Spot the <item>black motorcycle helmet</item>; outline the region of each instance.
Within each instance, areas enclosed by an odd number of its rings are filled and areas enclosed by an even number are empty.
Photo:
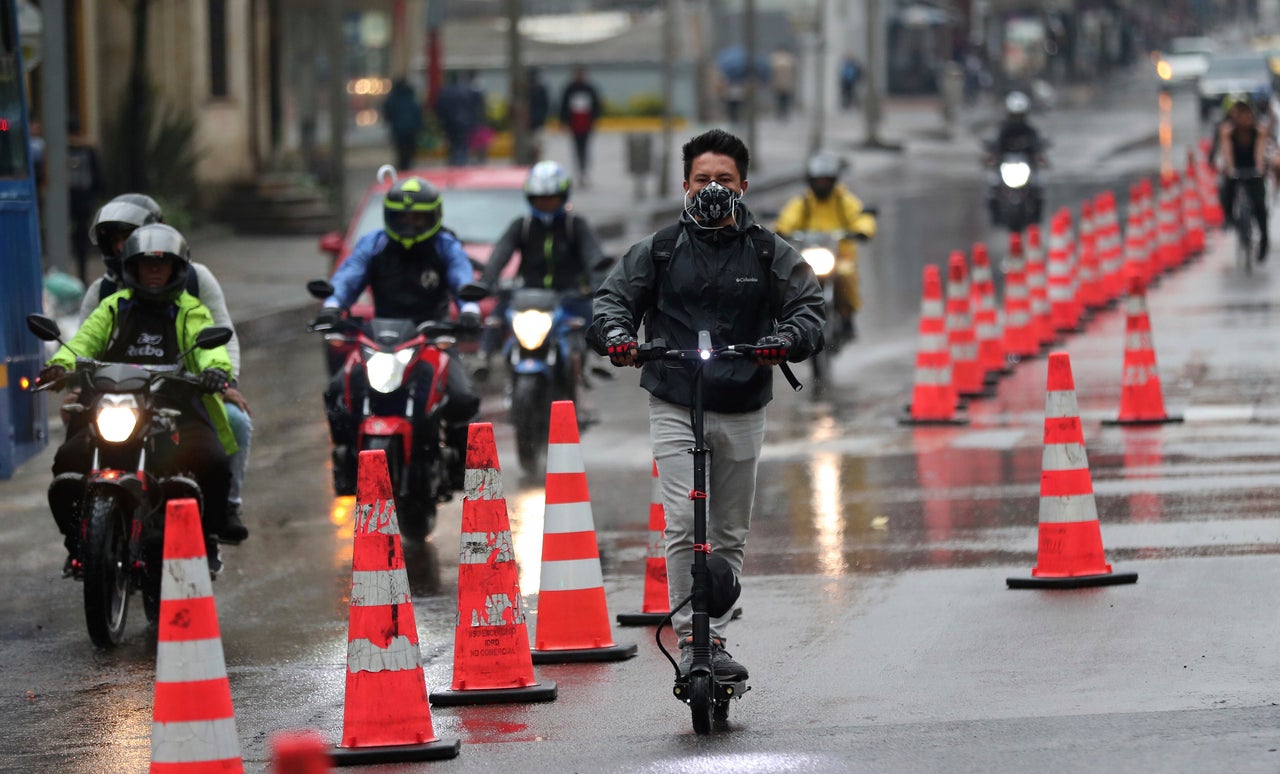
[[[133,291],[134,298],[155,303],[173,302],[185,289],[190,266],[190,254],[187,242],[181,233],[170,226],[156,223],[138,227],[126,240],[121,256],[122,268],[121,279],[123,285]],[[141,285],[138,272],[139,266],[143,261],[164,258],[170,259],[173,270],[167,283],[159,288],[151,288]]]
[[[397,182],[387,191],[383,202],[385,230],[390,238],[407,248],[431,238],[442,226],[442,206],[440,194],[429,182],[417,177],[411,177]]]
[[[806,176],[809,187],[818,199],[826,199],[833,193],[843,167],[841,160],[832,153],[824,152],[819,152],[810,157],[806,165]]]
[[[99,248],[109,273],[117,277],[121,274],[120,255],[111,252],[116,241],[122,236],[126,238],[137,228],[144,225],[163,222],[162,210],[155,200],[145,194],[127,193],[113,198],[98,210],[89,231],[90,242]]]

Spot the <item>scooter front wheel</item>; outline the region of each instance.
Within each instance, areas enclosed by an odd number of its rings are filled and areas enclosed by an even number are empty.
[[[689,680],[689,693],[688,704],[691,708],[692,722],[695,733],[700,734],[710,734],[712,726],[712,718],[714,701],[712,694],[714,687],[712,677],[708,675],[692,675]]]

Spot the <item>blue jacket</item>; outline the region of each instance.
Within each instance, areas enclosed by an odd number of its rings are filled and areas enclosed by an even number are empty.
[[[387,249],[390,240],[385,231],[380,229],[360,238],[347,258],[338,268],[331,281],[335,293],[323,302],[325,306],[339,306],[345,309],[350,307],[369,284],[371,267],[375,259]],[[442,229],[422,245],[431,246],[444,264],[445,272],[444,279],[450,294],[461,308],[462,301],[456,297],[459,289],[474,279],[474,269],[461,244],[453,234]],[[374,298],[375,310],[378,305],[378,299]]]

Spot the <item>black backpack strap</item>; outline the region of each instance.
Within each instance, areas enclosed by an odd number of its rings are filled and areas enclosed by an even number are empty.
[[[108,276],[104,275],[100,287],[98,302],[100,304],[104,299],[118,291],[118,285],[116,281]]]
[[[654,234],[651,251],[651,255],[656,265],[663,268],[670,259],[683,227],[681,223],[675,223],[661,229]]]
[[[199,276],[194,266],[189,266],[189,270],[187,274],[186,291],[196,298],[199,298]]]
[[[753,224],[749,231],[749,235],[752,241],[757,257],[766,268],[770,267],[774,256],[775,242],[775,236],[773,232],[759,224]]]

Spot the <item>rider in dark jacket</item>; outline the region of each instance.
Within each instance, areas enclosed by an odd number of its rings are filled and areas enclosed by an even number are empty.
[[[415,322],[450,319],[450,306],[460,288],[474,278],[473,267],[458,241],[450,232],[442,230],[442,205],[438,191],[426,181],[415,177],[396,182],[384,197],[384,228],[362,237],[332,277],[334,294],[327,299],[314,325],[331,325],[369,287],[372,292],[375,317],[409,319]],[[324,394],[333,444],[333,481],[336,495],[355,494],[356,479],[358,413],[366,385],[338,370]],[[468,423],[478,410],[480,401],[463,367],[448,368],[446,387],[447,404],[443,414],[447,443],[458,452],[451,476],[457,489],[461,489]],[[480,330],[479,306],[458,300],[460,327]],[[428,375],[420,369],[415,376],[415,399],[421,409],[427,399]],[[432,439],[420,438],[418,443],[428,443]]]

